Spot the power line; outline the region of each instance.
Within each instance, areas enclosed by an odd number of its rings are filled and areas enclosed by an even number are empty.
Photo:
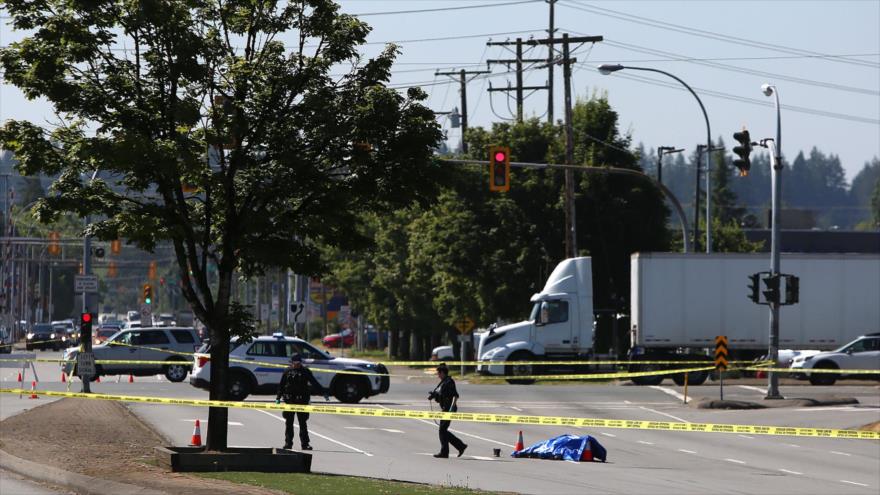
[[[375,12],[352,14],[351,15],[358,17],[374,16],[423,13],[450,11],[455,11],[471,9],[476,9],[515,5],[533,3],[543,3],[543,0],[520,0],[518,1],[511,1],[500,3],[461,6],[410,10]]]
[[[614,10],[597,7],[589,5],[574,4],[568,3],[572,0],[564,0],[559,3],[568,8],[625,21],[652,27],[715,40],[757,48],[767,49],[779,52],[802,55],[827,55],[815,52],[807,50],[731,36],[690,27],[638,16]],[[874,68],[880,68],[880,64],[847,58],[830,58],[830,60],[837,62]]]
[[[880,96],[880,91],[831,83],[781,74],[757,70],[702,60],[689,59],[688,62],[718,69],[765,77],[788,81],[802,84],[815,86],[849,92],[876,96]],[[674,57],[678,57],[671,60],[683,60],[687,58],[674,53],[611,40],[605,40],[608,45],[632,51],[650,54]]]
[[[875,125],[880,125],[880,120],[846,114],[832,112],[804,107],[789,105],[781,105],[782,108],[790,111],[809,114],[831,118]],[[773,107],[773,103],[753,98],[740,96],[721,92],[693,87],[694,91],[704,95],[745,103],[767,107]],[[616,72],[614,76],[654,85],[684,91],[687,90],[679,85],[646,77]]]

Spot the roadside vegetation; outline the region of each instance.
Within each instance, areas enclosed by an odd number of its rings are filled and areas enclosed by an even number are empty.
[[[360,477],[322,474],[229,472],[225,473],[200,473],[199,476],[273,489],[292,494],[329,495],[345,494],[350,495],[450,495],[499,494],[503,492],[488,492],[453,486],[437,486]]]

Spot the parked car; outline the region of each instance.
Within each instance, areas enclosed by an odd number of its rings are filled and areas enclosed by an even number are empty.
[[[0,326],[0,353],[11,353],[13,346],[13,341],[11,332],[7,327]]]
[[[798,377],[807,377],[812,385],[833,385],[838,378],[847,375],[845,370],[877,370],[877,375],[850,374],[854,378],[880,378],[880,333],[873,333],[862,336],[834,351],[822,352],[813,355],[799,356],[794,359],[791,368],[806,371]],[[829,369],[840,370],[842,373],[808,373],[813,369]]]
[[[303,359],[303,363],[313,369],[315,378],[342,403],[357,403],[363,398],[385,393],[389,390],[390,381],[388,376],[343,374],[334,372],[343,370],[379,373],[388,373],[384,365],[363,360],[335,357],[316,348],[304,340],[276,333],[271,336],[261,336],[248,343],[240,343],[235,337],[231,343],[230,359],[239,360],[229,362],[228,391],[230,400],[243,400],[251,394],[274,395],[277,391],[282,373],[288,364],[290,356],[298,353]],[[205,344],[194,357],[193,370],[190,379],[190,385],[207,390],[210,386],[210,344]],[[267,362],[275,366],[265,366]]]
[[[191,368],[189,356],[174,353],[193,353],[202,345],[194,329],[177,327],[150,327],[123,330],[110,337],[103,343],[93,346],[94,360],[162,361],[166,364],[96,364],[97,375],[131,374],[137,376],[147,376],[163,373],[171,382],[182,382]],[[64,360],[75,360],[79,350],[74,347],[65,351]],[[65,372],[70,373],[73,364],[65,363]]]
[[[328,335],[322,338],[322,344],[328,348],[341,348],[354,346],[355,341],[355,336],[351,329],[346,329],[341,332]]]
[[[41,349],[52,349],[57,350],[61,349],[61,334],[55,332],[63,330],[58,330],[50,323],[37,323],[32,326],[30,330],[26,335],[26,350]]]

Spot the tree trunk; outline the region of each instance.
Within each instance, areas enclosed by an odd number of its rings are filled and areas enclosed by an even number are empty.
[[[388,331],[388,357],[393,360],[398,358],[398,332],[395,328]]]
[[[410,360],[410,342],[411,330],[406,329],[401,332],[401,335],[399,349],[400,358],[404,360]]]
[[[228,330],[210,328],[211,340],[211,370],[209,400],[227,400],[227,375],[229,359],[229,335]],[[220,407],[210,407],[209,412],[206,439],[206,449],[216,451],[226,450],[227,444],[228,409]]]
[[[457,331],[453,329],[449,329],[447,332],[449,342],[452,347],[453,355],[456,360],[460,360],[460,346],[457,340],[458,335],[459,335]]]
[[[423,338],[421,332],[417,332],[413,331],[411,339],[411,359],[416,360],[423,360],[423,355],[422,353],[423,349]]]

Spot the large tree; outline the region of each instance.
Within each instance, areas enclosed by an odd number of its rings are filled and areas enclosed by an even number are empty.
[[[370,28],[328,0],[91,0],[6,0],[5,5],[13,26],[26,35],[0,52],[5,79],[20,88],[28,98],[45,98],[57,111],[58,121],[50,128],[28,121],[8,121],[0,131],[0,145],[15,152],[22,173],[60,174],[49,195],[36,206],[41,219],[50,220],[65,210],[97,218],[85,232],[108,240],[122,237],[148,251],[161,241],[171,240],[185,298],[209,329],[211,342],[211,400],[226,399],[230,336],[249,336],[251,315],[232,299],[233,274],[255,275],[274,265],[316,275],[323,269],[319,245],[359,246],[356,212],[394,209],[420,198],[431,150],[441,137],[432,112],[420,103],[425,93],[411,89],[405,97],[386,87],[397,48],[391,45],[372,59],[362,60],[357,51]],[[209,409],[208,449],[227,448],[227,409]],[[87,180],[96,168],[113,178]],[[209,283],[209,264],[217,267],[216,283]]]

